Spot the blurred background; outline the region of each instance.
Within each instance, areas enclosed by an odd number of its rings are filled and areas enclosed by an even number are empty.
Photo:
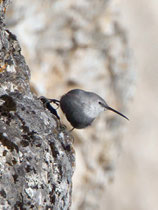
[[[157,57],[158,51],[158,2],[154,0],[149,1],[145,0],[82,0],[78,1],[72,0],[14,0],[7,13],[7,26],[17,37],[22,48],[22,52],[31,71],[31,86],[36,95],[59,99],[67,91],[74,88],[80,88],[95,92],[104,98],[110,106],[122,112],[130,118],[129,122],[110,112],[103,114],[96,120],[92,126],[84,130],[74,130],[73,134],[75,138],[74,146],[76,153],[76,169],[73,178],[73,195],[72,210],[158,210],[158,204],[157,198],[158,190],[158,131],[157,127],[158,117],[158,87],[157,83],[158,75],[158,61]],[[60,113],[63,122],[66,123],[64,116]],[[71,128],[69,124],[66,125]]]
[[[151,1],[143,0],[135,1],[137,0],[119,0],[120,20],[127,30],[129,42],[134,54],[135,70],[137,75],[136,80],[136,90],[134,95],[134,99],[130,107],[130,116],[131,120],[127,128],[127,131],[124,138],[127,137],[122,146],[123,150],[121,153],[115,174],[115,180],[113,184],[108,187],[105,205],[107,205],[105,209],[116,210],[150,210],[148,209],[157,210],[158,208],[158,202],[157,198],[158,192],[158,145],[158,131],[157,127],[158,117],[158,87],[157,83],[158,75],[158,58],[157,60],[158,50],[158,1],[152,0]]]

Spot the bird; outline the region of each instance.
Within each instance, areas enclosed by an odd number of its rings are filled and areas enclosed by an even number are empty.
[[[114,112],[126,119],[129,120],[127,117],[118,111],[109,106],[108,105],[103,98],[98,95],[98,94],[80,89],[72,89],[61,97],[60,100],[52,99],[48,99],[49,103],[54,103],[58,105],[61,109],[65,115],[67,120],[69,121],[73,128],[72,130],[75,129],[82,129],[87,127],[91,125],[94,120],[103,112],[107,110],[113,111]]]

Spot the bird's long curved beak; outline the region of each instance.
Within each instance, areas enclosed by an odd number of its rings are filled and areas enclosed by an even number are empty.
[[[105,107],[105,108],[114,112],[118,114],[128,120],[129,120],[126,116],[114,109],[108,106]]]

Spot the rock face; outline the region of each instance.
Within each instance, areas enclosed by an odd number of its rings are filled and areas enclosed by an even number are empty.
[[[65,130],[58,126],[56,117],[47,110],[44,107],[41,101],[31,93],[29,83],[30,75],[30,71],[25,62],[24,58],[21,54],[21,49],[15,35],[5,28],[4,24],[4,14],[9,1],[5,0],[0,3],[0,73],[0,209],[57,209],[69,209],[71,204],[72,176],[74,169],[74,152],[72,146],[72,137],[67,134]]]
[[[68,0],[61,1],[55,0],[30,0],[24,1],[18,0],[14,0],[7,14],[7,25],[11,31],[16,34],[22,47],[23,53],[31,69],[31,84],[38,95],[44,95],[48,97],[58,99],[67,91],[74,88],[79,88],[95,92],[105,99],[109,105],[128,115],[126,111],[132,94],[133,88],[134,73],[130,67],[130,61],[128,44],[128,40],[125,32],[118,21],[115,1],[111,0],[93,0],[89,1],[85,0],[78,1]],[[125,125],[129,123],[117,116],[107,112],[94,122],[93,126],[84,130],[74,131],[75,139],[75,148],[77,156],[77,163],[76,171],[73,177],[73,196],[72,209],[91,209],[104,209],[104,202],[105,192],[108,185],[109,181],[113,180],[114,171],[119,152],[121,147],[120,144]],[[60,113],[61,121],[64,119]]]

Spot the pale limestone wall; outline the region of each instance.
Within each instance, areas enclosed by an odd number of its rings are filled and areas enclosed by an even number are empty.
[[[104,209],[117,210],[158,210],[158,1],[150,0],[152,1],[144,0],[120,0],[121,16],[121,22],[124,24],[128,31],[130,45],[133,50],[133,54],[135,62],[135,66],[137,77],[135,96],[133,102],[130,106],[130,123],[128,127],[125,140],[123,144],[123,149],[115,175],[115,182],[111,185],[108,186]]]

